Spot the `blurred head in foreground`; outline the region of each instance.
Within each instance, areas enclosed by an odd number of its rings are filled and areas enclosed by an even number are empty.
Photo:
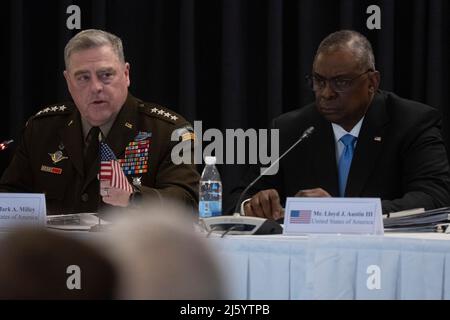
[[[142,206],[146,208],[137,212],[128,213],[129,219],[118,222],[116,227],[111,231],[113,255],[119,268],[118,299],[224,299],[224,290],[220,272],[217,265],[216,260],[204,239],[195,233],[193,225],[194,220],[190,214],[180,207],[172,206],[166,204],[162,206]]]
[[[0,299],[110,299],[114,297],[116,280],[115,273],[112,263],[100,253],[98,249],[80,240],[74,239],[57,232],[48,230],[28,227],[16,229],[1,239],[0,244]]]

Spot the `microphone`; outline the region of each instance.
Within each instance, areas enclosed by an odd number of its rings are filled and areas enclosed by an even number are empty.
[[[11,143],[15,141],[13,140],[5,140],[7,141],[2,141],[4,142],[0,143],[0,151],[2,151],[8,148]]]
[[[204,229],[208,232],[208,236],[213,232],[222,232],[222,238],[227,234],[278,234],[282,233],[282,228],[280,224],[273,220],[257,217],[245,216],[241,215],[239,208],[243,198],[251,187],[276,164],[296,146],[301,142],[312,134],[315,128],[311,126],[304,131],[299,139],[278,158],[244,189],[240,196],[236,205],[234,214],[231,216],[219,216],[200,219]]]
[[[299,139],[289,148],[277,159],[267,168],[255,179],[247,186],[241,194],[240,198],[239,198],[234,211],[235,211],[234,215],[241,215],[240,212],[239,208],[243,199],[243,198],[250,188],[258,181],[276,164],[287,154],[296,146],[302,141],[310,136],[313,132],[315,128],[312,126],[305,130]]]

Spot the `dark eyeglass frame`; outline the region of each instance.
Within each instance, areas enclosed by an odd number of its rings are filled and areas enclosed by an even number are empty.
[[[352,88],[355,81],[362,76],[370,72],[374,71],[373,69],[369,69],[362,73],[352,78],[345,78],[340,76],[331,78],[326,78],[314,75],[314,74],[304,76],[310,88],[314,91],[320,91],[326,88],[326,82],[328,82],[329,86],[333,91],[338,93],[342,93],[346,92]],[[345,85],[341,85],[337,84],[338,79],[340,81],[345,81],[346,83]],[[316,82],[323,81],[323,84],[317,86]]]

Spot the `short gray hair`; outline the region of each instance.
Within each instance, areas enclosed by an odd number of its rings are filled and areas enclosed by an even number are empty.
[[[360,68],[365,69],[370,69],[375,70],[375,60],[371,44],[366,37],[358,32],[351,30],[342,30],[333,33],[327,36],[320,44],[318,48],[315,57],[314,61],[320,53],[333,51],[337,49],[344,48],[350,48],[355,54],[359,60]]]
[[[69,59],[72,53],[88,49],[95,48],[107,45],[111,47],[121,62],[125,64],[125,58],[123,50],[122,40],[117,36],[107,32],[101,30],[93,29],[89,29],[80,32],[73,37],[67,44],[64,51],[65,66],[67,70],[69,63]]]
[[[195,232],[194,223],[194,216],[189,214],[191,210],[174,203],[158,203],[146,201],[138,208],[129,208],[115,212],[111,212],[114,226],[110,233],[109,250],[102,251],[109,256],[115,264],[118,275],[117,299],[186,299],[190,300],[225,299],[228,294],[223,271],[223,266],[204,235]]]

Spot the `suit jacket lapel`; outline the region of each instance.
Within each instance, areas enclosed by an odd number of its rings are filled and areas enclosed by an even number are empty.
[[[129,142],[134,140],[134,138],[137,134],[137,104],[135,98],[129,94],[125,103],[116,118],[107,137],[104,142],[111,148],[118,160],[123,156],[125,149]],[[98,172],[98,168],[92,167],[87,175],[83,189],[93,180],[96,179]]]
[[[75,168],[81,176],[84,176],[83,159],[83,147],[81,121],[80,116],[76,109],[75,109],[62,130],[61,135],[62,142],[70,160]]]
[[[381,94],[376,94],[365,116],[358,139],[349,174],[345,195],[349,197],[359,197],[380,155],[385,137],[384,135],[385,125],[388,121],[388,117],[385,102]]]
[[[311,152],[314,156],[313,161],[314,174],[317,178],[317,186],[325,190],[333,196],[338,196],[338,187],[337,172],[336,159],[334,135],[331,124],[318,114],[317,113],[316,129],[311,138]]]

